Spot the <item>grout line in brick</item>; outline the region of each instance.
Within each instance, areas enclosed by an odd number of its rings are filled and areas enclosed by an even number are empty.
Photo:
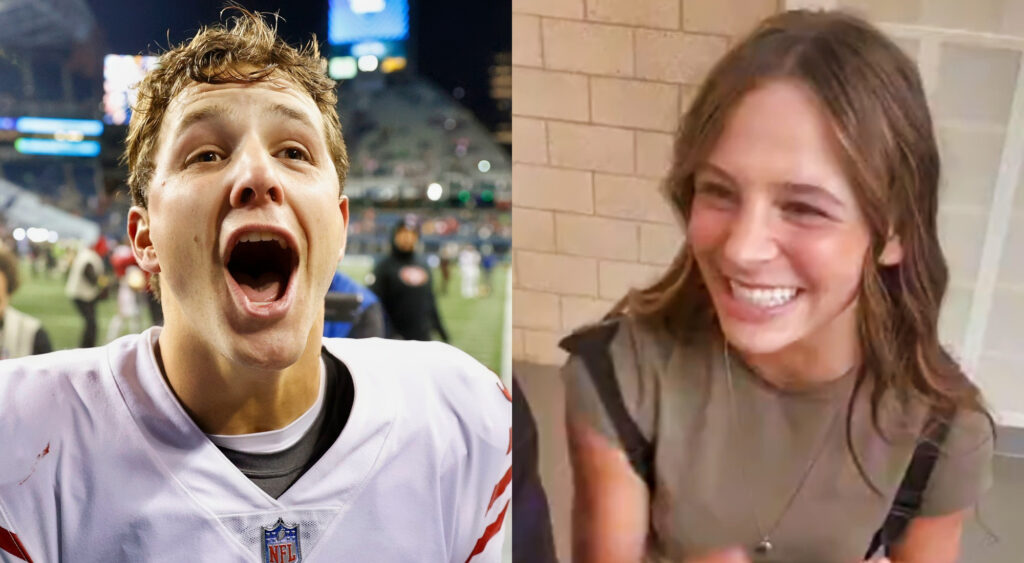
[[[619,130],[629,132],[658,133],[668,135],[674,135],[675,129],[671,131],[641,128],[629,127],[624,126],[598,123],[588,123],[568,120],[563,118],[549,117],[529,116],[520,114],[518,117],[530,117],[536,119],[543,119],[549,122],[558,123],[562,123],[574,125],[586,125]]]
[[[633,30],[651,32],[658,32],[672,34],[682,34],[723,39],[729,41],[731,36],[711,31],[690,30],[682,28],[682,22],[680,22],[680,27],[675,29],[625,23],[603,21],[603,20],[584,20],[566,17],[528,13],[519,13],[522,15],[535,15],[550,21],[558,21],[562,22]],[[682,20],[682,10],[680,10],[680,17]]]

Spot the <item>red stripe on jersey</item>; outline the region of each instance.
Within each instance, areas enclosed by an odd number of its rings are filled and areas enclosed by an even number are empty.
[[[511,426],[509,429],[509,441],[507,450],[506,455],[507,455],[512,452],[512,441],[513,429]]]
[[[490,510],[495,500],[497,500],[509,485],[512,478],[512,467],[510,466],[505,474],[502,478],[496,485],[492,493],[492,496],[488,505],[487,510]]]
[[[487,526],[482,536],[477,541],[473,550],[465,562],[468,563],[474,556],[483,552],[491,538],[498,533],[501,528],[509,503],[507,500],[506,504],[496,520]]]
[[[0,527],[0,549],[25,561],[28,563],[32,563],[32,560],[17,536],[17,535],[10,531]]]
[[[506,386],[505,387],[503,383],[500,379],[497,383],[499,388],[507,400],[510,402],[513,400],[511,394]]]

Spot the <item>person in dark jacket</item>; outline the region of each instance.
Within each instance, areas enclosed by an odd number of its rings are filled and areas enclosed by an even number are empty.
[[[418,233],[415,221],[410,217],[396,225],[392,234],[391,253],[377,264],[374,271],[374,281],[370,288],[379,298],[389,323],[388,336],[411,340],[432,340],[432,332],[436,332],[444,342],[448,342],[448,335],[441,321],[432,284],[432,277],[428,265],[416,252]]]

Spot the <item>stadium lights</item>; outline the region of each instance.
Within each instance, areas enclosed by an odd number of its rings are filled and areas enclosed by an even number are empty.
[[[352,12],[356,14],[365,14],[382,12],[385,8],[385,0],[350,0],[349,4]]]
[[[399,71],[405,69],[407,65],[407,61],[405,57],[385,57],[381,63],[381,69],[383,73],[390,73]]]
[[[372,55],[365,55],[358,58],[357,65],[359,70],[363,72],[374,72],[378,67],[379,61],[377,57]]]
[[[17,152],[24,154],[89,157],[99,156],[101,147],[98,141],[87,141],[73,142],[51,139],[31,138],[23,137],[15,140],[14,147]]]
[[[66,119],[35,117],[19,117],[16,121],[15,127],[18,132],[30,134],[48,134],[52,135],[64,133],[79,133],[85,136],[98,136],[102,134],[104,126],[102,122],[97,120]]]
[[[357,58],[369,55],[379,57],[384,57],[387,53],[387,47],[381,41],[368,41],[354,44],[350,50],[351,55]]]
[[[13,238],[17,241],[25,240],[26,232],[24,228],[19,227],[14,229],[12,233]]]
[[[482,173],[487,173],[491,168],[491,163],[485,159],[478,162],[478,170]]]
[[[50,233],[49,229],[32,227],[26,230],[26,234],[27,238],[32,242],[39,243],[47,241],[50,237]]]
[[[438,201],[441,199],[443,192],[443,187],[439,183],[435,182],[429,185],[427,189],[427,198],[431,201]]]
[[[353,57],[331,57],[328,71],[331,78],[336,80],[349,79],[355,77],[358,73],[356,59]]]

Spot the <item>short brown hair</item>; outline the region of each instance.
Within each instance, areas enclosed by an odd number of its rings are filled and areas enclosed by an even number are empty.
[[[0,247],[0,273],[6,278],[8,295],[12,295],[19,288],[20,281],[18,260],[15,254],[5,247]]]
[[[230,6],[227,10],[237,11],[238,15],[227,19],[226,23],[201,28],[191,40],[171,48],[160,56],[157,66],[138,84],[138,95],[129,128],[123,160],[129,167],[128,182],[133,205],[148,206],[148,187],[153,175],[161,124],[172,99],[191,83],[245,83],[266,80],[273,74],[279,74],[310,95],[322,114],[325,139],[339,178],[339,187],[343,189],[349,163],[336,108],[335,82],[325,75],[326,63],[320,54],[315,35],[308,44],[296,49],[277,37],[276,26],[268,25],[262,14],[252,12],[238,6]]]

